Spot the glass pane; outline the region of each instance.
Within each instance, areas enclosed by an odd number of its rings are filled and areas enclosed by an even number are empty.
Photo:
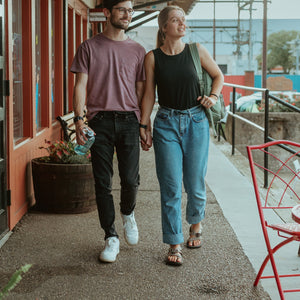
[[[4,99],[3,94],[3,69],[0,69],[0,108],[3,108],[4,104],[3,106],[4,102],[3,104]]]
[[[23,74],[22,55],[22,0],[12,0],[12,22],[13,54],[12,52],[13,60],[13,115],[14,135],[14,139],[16,140],[23,137],[23,92],[22,94],[23,87],[22,72]]]
[[[1,34],[0,41],[0,56],[3,56],[3,41],[2,43],[3,39],[3,20],[1,16],[0,17],[0,36]]]
[[[5,197],[4,199],[4,189],[2,188],[0,188],[0,213],[2,209],[6,209],[4,201]],[[5,186],[5,173],[1,171],[3,170],[1,168],[0,170],[0,183],[2,187]],[[2,233],[1,230],[0,232]]]
[[[51,59],[52,57],[51,66],[51,93],[52,111],[52,118],[54,121],[56,117],[55,114],[55,78],[54,74],[55,76],[55,0],[52,0],[51,7],[52,18],[51,19],[51,38],[52,44]]]
[[[42,127],[41,126],[41,74],[41,21],[40,4],[40,0],[36,0],[35,3],[35,21],[36,19],[35,25],[35,29],[36,59],[36,70],[35,68],[36,74],[36,120],[37,130]]]
[[[1,162],[4,157],[4,147],[5,143],[4,136],[4,122],[2,119],[0,122],[0,139],[1,143],[0,148],[0,160]],[[0,187],[0,191],[2,190]]]

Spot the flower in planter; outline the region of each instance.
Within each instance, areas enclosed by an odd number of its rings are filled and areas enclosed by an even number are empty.
[[[299,107],[300,107],[300,95],[294,94],[292,96],[283,94],[284,93],[278,93],[280,94],[275,94],[276,97],[294,106]],[[270,98],[269,107],[269,112],[291,112],[292,110],[285,106],[271,99]],[[258,104],[258,109],[260,112],[264,112],[265,110],[265,99],[261,99],[263,100]]]
[[[90,151],[89,151],[84,155],[79,155],[75,153],[74,147],[75,147],[74,143],[65,141],[58,140],[53,142],[45,140],[45,142],[47,146],[46,147],[42,146],[38,148],[47,150],[49,156],[46,156],[39,159],[44,162],[63,164],[85,164],[90,162]]]
[[[298,95],[294,94],[293,97],[293,101],[294,99],[293,105],[299,108],[300,108],[300,95]]]

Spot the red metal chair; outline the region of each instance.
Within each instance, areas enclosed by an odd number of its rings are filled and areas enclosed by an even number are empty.
[[[299,167],[296,171],[294,166],[299,165],[298,158],[300,151],[300,144],[290,141],[278,140],[255,146],[247,146],[247,150],[259,215],[268,254],[262,264],[255,280],[254,285],[256,287],[260,279],[275,278],[281,300],[284,299],[284,293],[293,292],[300,292],[300,279],[296,289],[282,289],[282,278],[286,278],[300,276],[300,274],[280,274],[278,273],[274,255],[280,248],[294,241],[300,242],[300,210],[298,205],[300,204],[300,172]],[[266,276],[262,276],[266,265],[270,261],[274,275]],[[278,243],[270,242],[271,233],[276,231],[279,237],[284,238]],[[273,210],[279,217],[279,224],[273,224],[274,218],[274,214],[269,210]],[[294,153],[286,150],[281,147],[289,147]],[[264,166],[264,159],[268,160],[268,167]],[[268,173],[268,180],[265,179],[264,173]],[[273,221],[267,220],[273,216]]]

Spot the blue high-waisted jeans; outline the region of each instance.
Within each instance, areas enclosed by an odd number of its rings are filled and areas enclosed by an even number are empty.
[[[185,110],[176,110],[163,107],[159,108],[154,121],[153,136],[153,142],[155,153],[156,167],[157,175],[160,186],[163,242],[172,245],[183,243],[181,202],[182,194],[182,179],[187,196],[186,219],[189,224],[197,224],[204,218],[205,214],[206,197],[205,178],[207,168],[209,141],[209,124],[204,109],[200,106]]]
[[[113,156],[116,149],[121,188],[120,203],[120,209],[122,214],[127,215],[131,214],[135,207],[136,203],[136,197],[139,184],[139,156],[140,152],[139,139],[139,122],[134,112],[101,111],[89,122],[89,126],[93,129],[96,134],[94,143],[91,148],[92,164],[95,182],[96,199],[100,223],[105,232],[105,239],[112,236],[118,236],[114,226],[115,216],[115,211],[113,197],[111,193],[112,189],[113,163]]]

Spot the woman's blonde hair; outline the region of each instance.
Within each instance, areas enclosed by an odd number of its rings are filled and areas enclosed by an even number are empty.
[[[157,38],[156,47],[158,48],[163,45],[165,38],[165,34],[163,31],[167,24],[169,16],[169,13],[174,10],[178,10],[181,11],[185,16],[185,13],[183,9],[178,6],[172,5],[170,6],[168,6],[161,10],[158,16],[158,24],[159,28],[157,34]]]

